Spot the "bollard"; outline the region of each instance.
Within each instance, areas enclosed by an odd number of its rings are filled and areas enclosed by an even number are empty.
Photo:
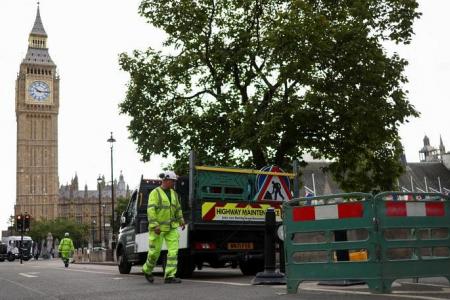
[[[276,270],[276,261],[275,254],[276,256],[275,246],[276,224],[276,219],[275,212],[273,207],[269,207],[266,212],[265,219],[265,226],[264,259],[265,267],[263,272],[258,272],[252,282],[253,285],[282,285],[286,284],[285,275]]]

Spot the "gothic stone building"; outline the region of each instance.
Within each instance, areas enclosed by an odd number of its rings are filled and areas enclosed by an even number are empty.
[[[16,197],[15,214],[27,212],[35,218],[55,219],[58,215],[58,123],[59,101],[59,77],[56,71],[56,66],[49,54],[47,44],[47,35],[42,23],[38,6],[35,22],[28,39],[28,49],[25,57],[20,65],[19,71],[16,81],[16,87],[15,106],[17,126],[17,138]]]
[[[407,162],[405,158],[401,159],[405,167],[405,171],[400,177],[397,182],[398,190],[405,192],[437,192],[450,193],[450,153],[445,152],[445,148],[441,137],[439,148],[431,146],[429,139],[426,135],[423,140],[424,145],[419,151],[420,162]],[[302,171],[302,185],[301,196],[309,194],[323,195],[343,192],[338,185],[333,179],[330,173],[322,171],[330,164],[326,162],[308,162],[308,164]]]
[[[59,190],[59,217],[75,220],[78,224],[85,224],[89,225],[91,235],[94,235],[96,241],[100,241],[100,233],[103,240],[109,240],[108,237],[110,234],[110,223],[112,211],[111,205],[111,185],[106,185],[104,175],[96,190],[89,190],[86,184],[83,190],[79,190],[78,176],[76,174],[70,184],[62,185]],[[120,198],[129,198],[129,188],[125,182],[122,172],[119,177],[119,181],[114,181],[114,187],[115,201]]]

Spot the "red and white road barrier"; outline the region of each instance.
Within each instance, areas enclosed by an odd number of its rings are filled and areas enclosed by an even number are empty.
[[[390,201],[386,201],[385,204],[385,208],[386,216],[393,217],[440,217],[445,216],[445,207],[443,202],[412,202]]]
[[[342,203],[330,205],[311,206],[295,207],[293,209],[293,222],[306,221],[324,220],[333,219],[358,218],[363,217],[363,203],[359,202],[353,203]]]

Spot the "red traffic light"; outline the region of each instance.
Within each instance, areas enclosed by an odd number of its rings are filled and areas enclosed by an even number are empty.
[[[23,220],[22,215],[17,215],[16,218],[16,229],[18,232],[22,232],[23,230],[24,224]]]
[[[26,213],[24,216],[24,226],[23,226],[25,231],[29,231],[30,229],[30,215]]]

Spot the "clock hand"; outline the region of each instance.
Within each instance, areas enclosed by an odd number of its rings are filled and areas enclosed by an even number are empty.
[[[40,90],[36,88],[36,91],[41,93],[45,93],[46,94],[50,92],[48,91],[46,91]]]

